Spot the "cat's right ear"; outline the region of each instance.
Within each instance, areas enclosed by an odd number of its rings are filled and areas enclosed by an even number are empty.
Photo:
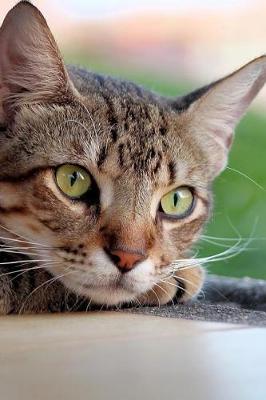
[[[202,147],[206,152],[209,159],[208,167],[212,178],[217,175],[226,167],[228,153],[233,139],[234,129],[252,101],[266,82],[266,56],[262,56],[252,61],[230,75],[214,83],[188,95],[181,99],[177,104],[180,111],[184,113],[188,131]]]
[[[3,123],[13,118],[17,109],[23,105],[38,103],[66,102],[73,95],[74,89],[69,79],[61,56],[55,41],[49,28],[43,16],[37,8],[27,1],[22,1],[9,11],[5,18],[0,30],[0,122]]]

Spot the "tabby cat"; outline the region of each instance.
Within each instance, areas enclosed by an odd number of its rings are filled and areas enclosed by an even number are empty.
[[[180,98],[166,98],[144,89],[133,83],[99,75],[73,66],[65,66],[53,37],[42,14],[29,2],[21,1],[7,15],[0,30],[0,161],[0,218],[1,254],[0,277],[0,314],[88,309],[92,305],[116,306],[122,304],[164,304],[176,300],[184,302],[197,295],[201,289],[204,277],[202,268],[189,250],[198,238],[211,210],[212,197],[210,188],[213,180],[225,167],[235,125],[266,80],[266,56],[257,58],[229,76]]]

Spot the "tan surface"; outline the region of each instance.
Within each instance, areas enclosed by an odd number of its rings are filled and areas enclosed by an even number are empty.
[[[248,400],[266,399],[266,329],[189,321],[120,313],[102,313],[39,316],[29,317],[3,317],[0,321],[0,400],[88,399],[92,400],[105,399],[146,399],[161,400],[165,399]]]

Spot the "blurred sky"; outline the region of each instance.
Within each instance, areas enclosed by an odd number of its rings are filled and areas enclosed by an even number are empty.
[[[65,57],[68,62],[86,65],[92,69],[106,66],[103,72],[118,73],[133,70],[148,74],[155,74],[160,78],[178,82],[187,81],[195,85],[202,85],[226,75],[252,59],[266,53],[266,0],[105,0],[31,0],[43,13]],[[18,0],[1,0],[0,18],[3,19],[8,10],[16,4]],[[266,90],[257,98],[266,106]]]
[[[161,10],[164,12],[174,11],[175,12],[180,12],[196,8],[219,9],[244,7],[251,1],[245,0],[223,0],[219,1],[211,0],[188,0],[184,1],[178,0],[133,0],[129,1],[121,0],[90,0],[92,1],[84,0],[64,0],[64,8],[74,15],[81,18],[87,18],[89,13],[90,18],[100,18],[124,12],[134,12],[152,9],[153,10]],[[57,0],[58,4],[62,2]]]

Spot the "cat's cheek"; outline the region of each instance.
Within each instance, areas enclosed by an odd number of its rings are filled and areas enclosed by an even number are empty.
[[[19,235],[22,238],[27,238],[24,243],[20,243],[21,246],[27,246],[30,244],[26,242],[31,241],[41,243],[41,245],[47,244],[48,245],[54,245],[54,241],[51,235],[51,231],[45,227],[38,221],[36,219],[28,210],[11,208],[9,211],[0,211],[0,224],[4,226],[4,228],[0,228],[1,236],[6,238],[11,237],[17,240]]]
[[[23,202],[22,201],[22,197],[17,185],[7,182],[0,182],[0,207],[3,211],[7,211],[11,209],[22,207],[24,206]]]

